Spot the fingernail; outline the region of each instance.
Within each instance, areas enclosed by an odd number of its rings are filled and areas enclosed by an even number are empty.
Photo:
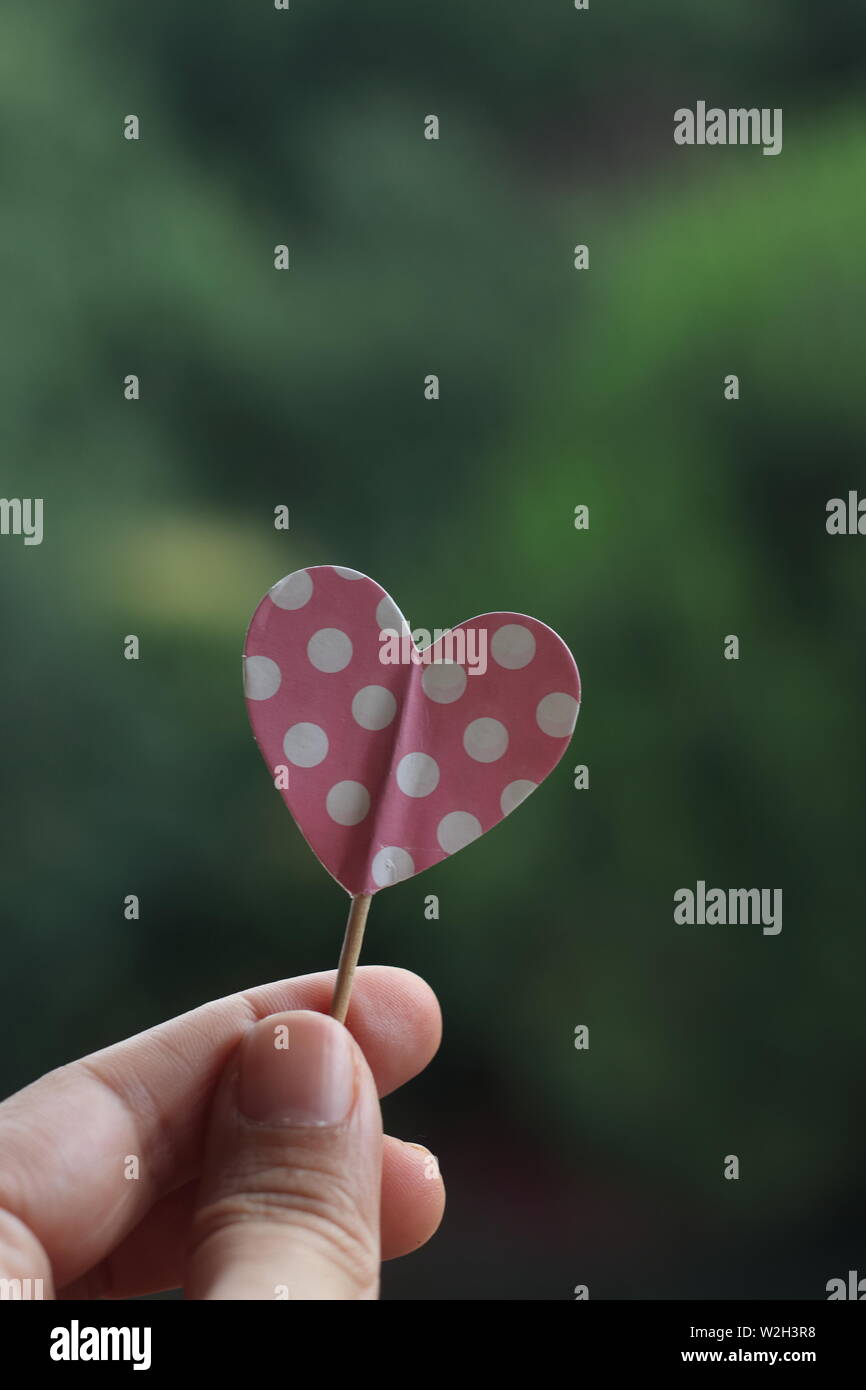
[[[245,1116],[254,1121],[292,1125],[334,1125],[346,1120],[352,1105],[354,1094],[354,1057],[352,1040],[343,1026],[324,1014],[305,1011],[272,1016],[255,1025],[241,1043],[238,1105]]]
[[[411,1141],[403,1141],[406,1145],[419,1151],[426,1155],[430,1155],[431,1151],[425,1146],[419,1143]]]

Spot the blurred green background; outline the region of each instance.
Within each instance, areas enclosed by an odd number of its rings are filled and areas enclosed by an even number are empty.
[[[864,1266],[866,1030],[863,1002],[864,540],[825,534],[826,500],[865,487],[866,12],[859,0],[601,2],[578,14],[569,0],[406,0],[253,2],[40,5],[9,0],[0,14],[3,495],[45,498],[44,544],[0,537],[4,816],[0,1090],[5,1095],[52,1067],[225,992],[336,963],[346,903],[291,824],[252,742],[240,692],[240,654],[246,623],[266,587],[300,565],[335,562],[372,574],[420,627],[445,627],[489,608],[528,611],[557,629],[576,653],[585,699],[570,753],[530,805],[456,859],[376,897],[364,958],[415,969],[438,991],[446,1023],[443,1050],[424,1076],[384,1104],[387,1128],[436,1152],[450,1193],[444,1228],[425,1251],[385,1268],[386,1299],[568,1299],[579,1282],[596,1298],[825,1297],[826,1280]],[[784,108],[784,153],[674,146],[673,111],[697,102]],[[715,886],[784,888],[784,928],[676,926],[672,894],[700,878]],[[273,270],[274,244],[290,245],[291,271]],[[141,401],[124,401],[123,377],[140,374]],[[140,635],[141,661],[122,659],[125,634]],[[273,507],[291,508],[291,532],[273,531]],[[573,270],[574,244],[590,245],[590,271]],[[123,919],[127,893],[141,895],[141,921]],[[722,660],[727,633],[741,638],[740,662]],[[141,119],[139,143],[121,138],[127,113]],[[741,377],[740,402],[722,398],[728,372]],[[441,401],[423,399],[428,372],[441,376]],[[422,138],[427,113],[442,121],[438,144]],[[573,789],[575,764],[590,766],[590,790]],[[423,918],[426,894],[440,895],[440,921]],[[741,1180],[723,1180],[728,1153],[740,1156]],[[573,529],[576,504],[590,506],[590,530]],[[590,1051],[574,1050],[576,1025],[590,1026]]]

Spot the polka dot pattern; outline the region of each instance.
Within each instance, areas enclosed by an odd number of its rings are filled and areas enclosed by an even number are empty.
[[[391,885],[410,877],[416,872],[415,864],[409,852],[401,847],[389,846],[379,850],[372,861],[371,872],[374,886],[379,888]]]
[[[477,762],[488,763],[496,761],[503,756],[508,746],[508,732],[506,726],[495,718],[486,717],[474,720],[465,727],[463,738],[463,745],[468,755]]]
[[[400,790],[410,797],[417,798],[428,796],[436,789],[440,778],[439,767],[434,759],[422,752],[413,752],[403,756],[397,766],[396,779]]]
[[[281,672],[276,662],[264,655],[244,658],[244,688],[247,699],[260,700],[269,699],[278,691],[281,681]]]
[[[480,821],[473,814],[463,811],[453,811],[444,816],[437,826],[437,839],[442,849],[449,855],[458,851],[483,833]]]
[[[508,815],[532,792],[536,789],[536,783],[525,779],[519,779],[510,783],[503,789],[500,799],[500,805],[503,816]]]
[[[535,655],[536,645],[532,631],[524,625],[516,624],[505,624],[495,632],[491,642],[491,650],[495,661],[501,666],[510,670],[522,669],[532,661]]]
[[[424,668],[421,680],[422,690],[429,699],[440,704],[451,704],[458,700],[465,692],[468,680],[467,672],[463,666],[452,662],[433,662]]]
[[[279,581],[271,588],[269,596],[272,602],[279,608],[286,611],[292,611],[302,608],[309,602],[313,592],[313,583],[310,571],[302,570],[293,573]]]
[[[329,747],[329,740],[323,729],[314,723],[303,722],[294,725],[286,732],[283,742],[283,750],[287,761],[297,767],[306,768],[317,766],[326,758]]]
[[[347,780],[336,784],[329,790],[326,800],[326,808],[329,816],[337,824],[343,826],[355,826],[365,819],[370,807],[370,796],[366,788],[359,782]]]
[[[351,893],[374,892],[405,880],[461,850],[512,813],[554,768],[566,750],[579,707],[580,681],[572,656],[560,638],[537,620],[519,614],[491,613],[451,629],[447,651],[439,642],[407,664],[383,662],[382,628],[408,633],[408,624],[394,601],[373,581],[352,568],[320,566],[294,573],[276,583],[254,613],[245,646],[244,680],[250,721],[267,766],[289,765],[288,786],[279,791],[323,865]]]
[[[307,645],[307,655],[310,662],[321,673],[334,673],[343,670],[351,660],[353,650],[351,640],[342,630],[335,628],[322,628],[313,634]]]
[[[396,698],[390,690],[380,685],[372,685],[364,687],[357,692],[352,701],[352,715],[361,728],[372,732],[384,729],[393,721],[397,708]]]
[[[382,597],[376,609],[376,620],[380,631],[392,631],[399,634],[408,633],[409,629],[409,624],[393,600],[387,594]]]
[[[578,701],[572,696],[563,692],[548,693],[539,703],[536,712],[537,723],[544,733],[554,738],[570,737],[578,715]]]

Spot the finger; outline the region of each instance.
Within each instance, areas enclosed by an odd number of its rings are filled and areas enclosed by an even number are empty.
[[[137,1224],[157,1199],[196,1176],[206,1117],[216,1081],[245,1031],[259,1018],[287,1009],[327,1010],[333,988],[334,971],[264,986],[212,1003],[52,1073],[0,1105],[0,1145],[4,1158],[0,1182],[0,1206],[16,1214],[31,1230],[53,1262],[57,1287],[64,1286],[98,1263]],[[409,972],[383,967],[363,967],[358,971],[347,1023],[367,1056],[382,1095],[422,1070],[439,1045],[440,1021],[438,1006],[429,986]]]
[[[126,1299],[180,1287],[190,1238],[190,1225],[198,1188],[197,1182],[191,1182],[157,1202],[140,1224],[98,1266],[58,1292],[59,1299]],[[397,1258],[420,1248],[436,1233],[441,1221],[445,1203],[444,1185],[435,1159],[426,1148],[385,1135],[383,1144],[380,1231],[382,1260]]]
[[[377,1297],[380,1265],[379,1216],[382,1152],[381,1114],[372,1074],[357,1044],[342,1025],[322,1014],[306,1011],[277,1015],[256,1025],[244,1038],[217,1091],[206,1144],[203,1171],[193,1218],[185,1287],[188,1298],[214,1300],[367,1300]]]
[[[9,1211],[0,1210],[0,1277],[3,1281],[0,1299],[53,1299],[54,1289],[51,1265],[45,1250],[29,1228],[19,1218]]]
[[[386,1135],[383,1147],[383,1171],[380,1233],[383,1259],[393,1259],[409,1254],[429,1241],[440,1225],[445,1208],[445,1188],[435,1156],[422,1145],[406,1143]]]
[[[57,1296],[61,1300],[126,1299],[180,1287],[198,1183],[191,1181],[157,1201],[138,1225],[97,1265],[59,1290]]]

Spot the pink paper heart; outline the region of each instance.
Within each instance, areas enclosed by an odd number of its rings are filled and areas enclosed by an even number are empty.
[[[579,708],[580,678],[570,650],[550,628],[522,614],[492,613],[467,621],[428,648],[423,663],[383,664],[383,629],[406,633],[404,654],[419,656],[400,610],[379,584],[355,571],[328,565],[294,572],[274,586],[256,608],[245,642],[244,673],[248,712],[257,743],[277,783],[289,771],[282,797],[321,863],[350,894],[372,893],[436,864],[497,824],[551,772],[567,749]]]

